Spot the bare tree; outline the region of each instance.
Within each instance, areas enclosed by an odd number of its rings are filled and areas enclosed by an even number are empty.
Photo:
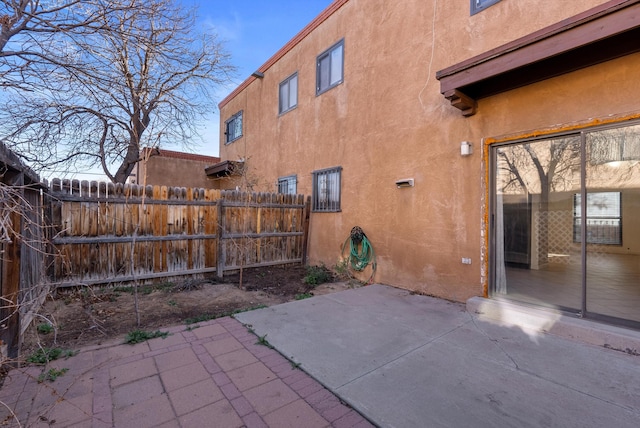
[[[0,115],[0,138],[10,147],[19,153],[35,168],[61,164],[68,166],[100,165],[107,176],[114,182],[124,183],[139,158],[140,148],[144,146],[156,147],[165,142],[188,144],[198,132],[199,119],[216,107],[210,92],[214,86],[227,82],[234,70],[222,45],[214,35],[196,36],[194,11],[184,9],[173,0],[121,0],[106,2],[100,13],[95,13],[85,32],[78,32],[67,40],[63,67],[51,67],[49,74],[40,76],[49,88],[35,92],[13,92],[14,98]]]
[[[127,9],[135,6],[134,2],[116,2],[105,0],[1,0],[0,5],[0,88],[10,88],[25,91],[32,91],[47,87],[47,76],[56,69],[66,67],[70,70],[81,65],[69,60],[73,52],[72,46],[75,39],[85,37],[96,32],[102,28],[105,17],[119,10]]]

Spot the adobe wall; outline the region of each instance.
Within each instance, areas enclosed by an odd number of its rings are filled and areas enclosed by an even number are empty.
[[[486,167],[482,147],[482,139],[638,111],[637,101],[621,94],[639,93],[640,80],[636,79],[640,56],[634,55],[479,101],[479,113],[466,119],[441,96],[435,72],[605,2],[603,1],[546,1],[533,8],[530,3],[505,0],[476,15],[469,16],[469,0],[404,0],[401,7],[393,0],[350,0],[312,33],[221,109],[221,122],[239,110],[244,110],[244,137],[228,145],[221,143],[221,159],[246,158],[249,170],[263,179],[265,190],[274,191],[277,177],[298,174],[298,192],[312,195],[311,171],[342,165],[342,210],[338,213],[311,213],[309,262],[333,265],[340,259],[341,246],[354,225],[362,227],[370,239],[378,256],[377,282],[460,301],[482,293],[486,281],[485,258]],[[316,56],[344,37],[344,83],[316,97],[315,93]],[[278,83],[298,71],[298,106],[293,110],[278,116]],[[465,158],[460,155],[460,141],[472,141],[475,153]],[[413,177],[416,187],[397,189],[394,181]],[[462,265],[462,258],[472,258],[472,265]]]
[[[146,184],[165,186],[203,188],[219,188],[219,185],[213,180],[208,178],[205,173],[205,168],[212,165],[210,163],[189,159],[183,159],[171,157],[152,156],[145,162],[139,162],[140,167],[138,172],[134,169],[135,173],[140,175],[136,180],[137,183],[142,184],[146,172]]]

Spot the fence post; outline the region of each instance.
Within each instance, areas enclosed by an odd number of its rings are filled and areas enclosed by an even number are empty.
[[[22,217],[19,208],[9,213],[9,229],[15,232],[10,241],[3,244],[4,253],[0,261],[3,265],[0,271],[0,280],[2,300],[0,304],[0,314],[5,321],[5,326],[1,335],[3,344],[7,344],[7,358],[15,358],[19,356],[21,338],[20,331],[20,313],[19,306],[21,262],[21,249],[24,226]],[[6,180],[6,184],[20,188],[19,192],[23,196],[24,174],[19,172],[12,180]],[[15,206],[23,203],[19,200],[7,201]]]
[[[307,264],[307,252],[309,229],[310,218],[311,202],[311,197],[307,197],[304,205],[303,214],[303,239],[302,258],[302,262],[303,266]]]
[[[223,243],[223,241],[225,230],[224,205],[222,195],[221,195],[217,202],[217,218],[218,222],[217,229],[217,249],[216,253],[217,261],[216,259],[217,264],[216,271],[217,277],[221,279],[224,275],[224,271],[226,255],[225,246]]]

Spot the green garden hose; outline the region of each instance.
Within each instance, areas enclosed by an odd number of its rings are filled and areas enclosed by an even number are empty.
[[[375,274],[377,266],[375,253],[371,244],[367,237],[361,228],[357,226],[352,228],[350,235],[344,242],[342,250],[343,259],[348,244],[350,249],[348,259],[349,266],[355,271],[362,272],[370,263],[372,268],[372,272],[367,283],[371,283]]]

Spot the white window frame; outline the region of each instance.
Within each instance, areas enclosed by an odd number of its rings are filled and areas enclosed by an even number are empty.
[[[312,172],[313,193],[312,198],[312,212],[341,212],[341,176],[342,166],[329,168],[315,171]]]
[[[290,176],[279,177],[277,185],[277,193],[282,194],[291,194],[295,195],[297,192],[297,175],[288,175]]]
[[[243,111],[241,110],[235,114],[225,121],[225,144],[228,144],[242,137],[243,135]]]
[[[319,95],[344,82],[344,38],[336,43],[317,57],[316,66],[316,95]]]
[[[298,73],[296,72],[290,76],[280,83],[279,88],[279,114],[285,113],[293,109],[297,106],[298,96]]]

